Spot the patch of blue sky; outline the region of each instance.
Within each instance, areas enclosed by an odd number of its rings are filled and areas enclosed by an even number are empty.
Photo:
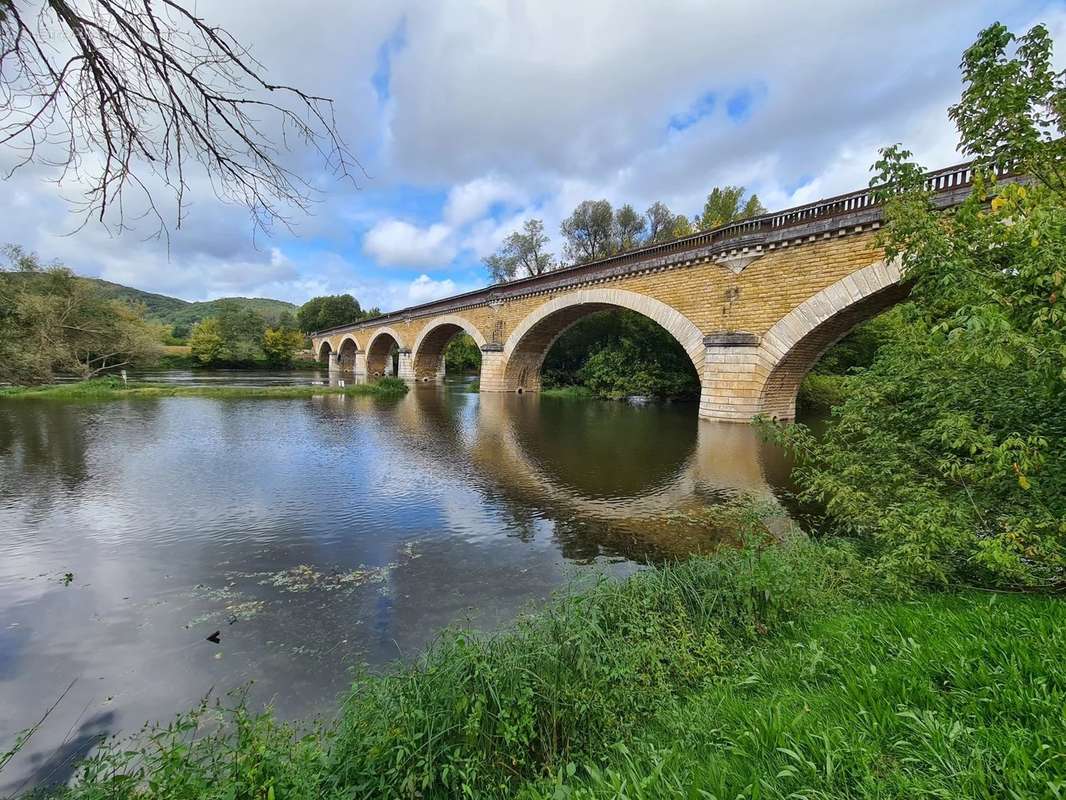
[[[385,104],[391,96],[390,88],[393,57],[406,45],[406,18],[402,18],[392,33],[378,48],[375,69],[370,80],[380,103]]]
[[[730,120],[736,123],[744,122],[750,117],[754,106],[766,95],[766,89],[764,85],[759,84],[742,88],[734,92],[726,101],[726,112]]]
[[[701,120],[713,113],[717,102],[717,96],[715,92],[709,91],[703,94],[684,111],[671,116],[668,123],[669,130],[679,132],[691,127]]]
[[[784,188],[786,192],[791,195],[803,188],[812,183],[815,177],[810,174],[805,174],[790,182],[785,184]]]

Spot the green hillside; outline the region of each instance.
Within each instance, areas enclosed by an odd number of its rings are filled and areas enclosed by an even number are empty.
[[[233,302],[252,309],[265,318],[269,324],[275,323],[284,312],[294,314],[298,306],[287,302],[273,299],[236,297],[197,302],[191,302],[159,294],[147,292],[96,278],[87,278],[99,287],[106,296],[143,304],[147,310],[147,317],[153,321],[176,327],[180,335],[195,323],[216,313],[220,303]]]

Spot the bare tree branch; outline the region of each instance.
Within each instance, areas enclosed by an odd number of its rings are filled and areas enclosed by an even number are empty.
[[[57,167],[58,181],[72,180],[87,186],[77,206],[85,219],[117,220],[119,231],[127,227],[123,193],[132,188],[143,196],[147,214],[159,223],[155,235],[167,234],[167,221],[151,195],[159,180],[176,199],[176,225],[180,228],[186,212],[190,162],[198,162],[219,198],[247,207],[256,230],[268,230],[277,222],[287,225],[290,209],[307,212],[318,190],[283,158],[292,135],[314,151],[330,173],[355,183],[357,175],[367,175],[339,135],[331,99],[266,80],[264,67],[226,30],[212,26],[175,0],[0,0],[0,143],[15,149],[19,157],[7,176],[30,163]],[[280,133],[267,135],[268,124]]]

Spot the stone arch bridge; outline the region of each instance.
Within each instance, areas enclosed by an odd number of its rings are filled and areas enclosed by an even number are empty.
[[[453,336],[466,331],[482,350],[480,392],[536,392],[540,387],[540,368],[551,345],[569,326],[590,313],[611,308],[627,308],[647,316],[669,331],[687,352],[701,380],[700,417],[744,422],[761,413],[781,419],[793,419],[799,383],[825,350],[859,324],[903,299],[908,291],[895,264],[886,262],[876,240],[883,214],[870,188],[802,206],[769,214],[596,261],[490,287],[312,334],[315,353],[331,368],[365,380],[391,374],[412,382],[434,382],[443,379],[445,349]],[[926,180],[939,208],[956,205],[969,194],[973,176],[969,164],[932,172]]]

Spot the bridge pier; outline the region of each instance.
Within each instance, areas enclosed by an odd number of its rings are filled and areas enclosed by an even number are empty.
[[[368,375],[367,368],[367,360],[365,351],[357,351],[355,355],[353,369],[353,374],[355,378],[361,381],[365,381]]]
[[[337,352],[331,351],[328,355],[328,369],[329,373],[335,373],[340,371],[340,364]]]
[[[397,360],[396,376],[400,379],[406,382],[411,383],[415,382],[416,378],[412,353],[409,348],[400,348],[394,356]]]
[[[769,371],[764,363],[760,349],[760,336],[751,333],[719,331],[704,337],[705,359],[701,381],[700,418],[719,421],[748,422],[760,412],[763,388]]]
[[[482,359],[479,380],[479,392],[500,392],[507,391],[504,379],[505,362],[502,344],[490,342],[481,346]]]

